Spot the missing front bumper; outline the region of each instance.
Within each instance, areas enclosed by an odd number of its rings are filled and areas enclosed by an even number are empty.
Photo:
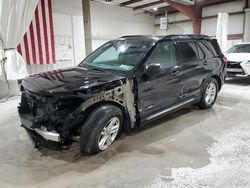
[[[48,141],[61,142],[62,140],[60,136],[61,135],[54,131],[49,131],[43,130],[39,128],[37,128],[33,129],[32,126],[32,121],[29,120],[24,118],[21,118],[22,126],[27,129],[31,131],[33,131],[40,135],[42,137],[46,140]]]
[[[57,142],[61,142],[61,139],[59,134],[53,131],[53,132],[44,131],[40,129],[37,129],[37,128],[33,130],[36,132],[45,139],[48,140]]]

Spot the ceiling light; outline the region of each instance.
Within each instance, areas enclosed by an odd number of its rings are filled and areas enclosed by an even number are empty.
[[[156,11],[159,9],[156,7],[154,7],[153,10]]]

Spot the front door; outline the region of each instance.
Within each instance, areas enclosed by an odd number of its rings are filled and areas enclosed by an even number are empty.
[[[137,79],[138,83],[138,105],[140,116],[142,121],[146,119],[150,116],[172,106],[180,101],[181,91],[181,81],[179,78],[179,73],[181,72],[181,68],[179,65],[179,61],[177,58],[177,52],[175,44],[172,42],[163,42],[159,44],[153,51],[143,67],[144,71],[138,75]],[[152,71],[147,74],[147,70],[153,67],[158,67],[159,71]]]

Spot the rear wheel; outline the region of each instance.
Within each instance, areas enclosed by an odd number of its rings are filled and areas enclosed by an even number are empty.
[[[105,105],[93,111],[90,115],[88,119],[82,127],[81,129],[80,136],[80,145],[81,153],[86,154],[95,154],[105,150],[109,148],[118,136],[122,126],[123,120],[123,114],[121,109],[115,106],[111,105]]]
[[[199,102],[198,106],[203,109],[211,108],[214,104],[216,100],[219,88],[218,83],[216,80],[217,79],[211,78],[210,80],[206,82],[205,88],[202,94],[200,104]]]

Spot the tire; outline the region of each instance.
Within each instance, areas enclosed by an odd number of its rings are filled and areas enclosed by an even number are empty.
[[[82,154],[86,154],[88,155],[92,154],[96,154],[109,148],[109,147],[115,140],[118,136],[121,130],[123,123],[123,114],[121,109],[113,105],[103,105],[92,112],[87,120],[81,128],[80,135],[80,150]]]
[[[202,92],[201,99],[199,103],[198,102],[198,106],[202,109],[207,109],[212,107],[216,101],[219,89],[219,86],[217,80],[213,78],[212,78],[208,80],[205,84],[204,90]],[[209,97],[208,95],[210,95],[210,100],[208,99]],[[213,91],[215,92],[212,92]]]

